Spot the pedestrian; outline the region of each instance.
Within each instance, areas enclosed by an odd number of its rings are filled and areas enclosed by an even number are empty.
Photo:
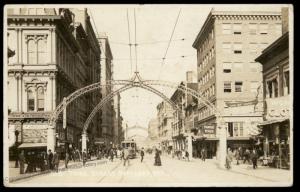
[[[231,163],[233,154],[232,153],[230,148],[228,148],[226,158],[226,163],[225,167],[228,169],[231,169]]]
[[[83,152],[82,151],[82,156],[83,166],[85,166],[87,159],[87,153],[85,148]]]
[[[243,162],[244,164],[247,160],[248,164],[250,163],[250,158],[249,160],[250,156],[250,150],[248,149],[247,148],[244,154],[244,162]]]
[[[144,148],[142,148],[140,153],[141,157],[141,162],[143,162],[144,156]]]
[[[124,164],[123,164],[125,167],[127,161],[129,167],[129,150],[128,149],[124,149],[123,153],[124,155],[123,154]]]
[[[65,168],[68,168],[69,157],[69,153],[67,151],[65,154]]]
[[[205,148],[202,148],[201,153],[201,157],[202,161],[205,161],[206,159],[206,152]]]
[[[21,153],[20,152],[18,159],[19,157],[20,170],[20,174],[24,174],[24,169],[25,159],[24,150],[22,150]]]
[[[154,165],[157,166],[161,166],[161,162],[160,153],[158,149],[156,149],[155,154],[155,160]]]
[[[55,149],[53,156],[53,158],[52,162],[54,170],[56,170],[57,173],[58,171],[60,158],[58,153],[57,153]]]
[[[185,157],[188,162],[189,160],[189,154],[187,150],[185,152]]]
[[[33,150],[32,155],[31,161],[32,163],[32,171],[35,172],[36,172],[36,168],[38,163],[38,159],[37,152],[34,152]]]
[[[48,163],[50,170],[53,170],[53,162],[52,164],[53,158],[53,154],[51,150],[49,148],[48,153]]]
[[[111,148],[109,152],[110,157],[110,161],[113,162],[114,154],[113,148]]]
[[[251,154],[251,158],[253,165],[253,169],[256,169],[257,167],[257,163],[258,155],[256,149],[253,149],[252,153]]]
[[[242,149],[238,148],[236,151],[235,155],[237,163],[238,166],[239,164],[240,154],[240,150]]]

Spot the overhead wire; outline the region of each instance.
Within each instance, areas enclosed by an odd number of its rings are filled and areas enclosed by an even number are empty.
[[[131,66],[130,77],[132,74],[132,55],[131,46],[132,46],[131,42],[131,38],[129,37],[131,37],[130,32],[130,28],[129,19],[128,8],[127,10],[127,16],[128,30],[129,40],[129,44],[128,44],[130,48],[130,62]]]

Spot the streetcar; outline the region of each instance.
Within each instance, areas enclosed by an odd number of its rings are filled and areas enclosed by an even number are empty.
[[[128,149],[129,151],[129,158],[131,159],[136,158],[137,148],[136,142],[132,140],[124,140],[126,141],[122,141],[121,145],[123,149]]]

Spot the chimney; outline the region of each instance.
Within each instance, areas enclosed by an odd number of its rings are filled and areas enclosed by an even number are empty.
[[[193,83],[193,71],[187,71],[186,74],[186,79],[187,83]]]
[[[289,31],[288,27],[290,26],[288,26],[289,20],[289,7],[282,7],[281,11],[282,19],[282,34],[284,34]]]

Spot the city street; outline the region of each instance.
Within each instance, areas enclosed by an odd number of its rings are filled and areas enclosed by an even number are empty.
[[[66,171],[63,170],[58,173],[51,173],[33,177],[17,181],[10,184],[12,186],[83,186],[87,185],[92,186],[164,186],[252,186],[279,186],[291,184],[290,177],[290,171],[259,166],[257,170],[252,169],[251,165],[233,165],[232,170],[223,170],[218,168],[216,160],[207,160],[204,162],[198,159],[194,159],[189,162],[183,160],[173,159],[167,156],[161,156],[162,166],[153,166],[154,160],[153,155],[146,154],[146,158],[142,164],[139,158],[130,160],[130,166],[123,166],[123,163],[118,159],[114,159],[114,163],[106,160],[100,160],[87,162],[86,167],[73,167]]]

